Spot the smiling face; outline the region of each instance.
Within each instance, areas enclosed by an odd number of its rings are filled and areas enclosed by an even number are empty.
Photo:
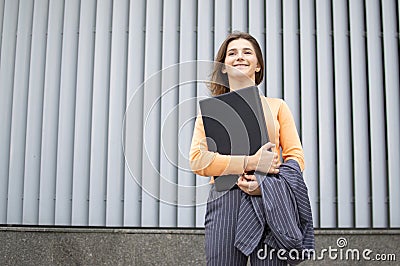
[[[239,39],[233,40],[229,43],[226,51],[225,66],[222,72],[227,73],[228,77],[230,83],[235,82],[242,82],[245,80],[250,78],[255,83],[255,73],[260,71],[261,67],[259,66],[257,58],[256,53],[252,44],[247,39]]]
[[[264,62],[261,49],[256,39],[246,32],[234,31],[228,35],[219,48],[215,60],[210,82],[208,86],[213,96],[222,94],[233,90],[255,85],[258,85],[262,82],[264,74]],[[235,53],[237,53],[240,58],[235,58]],[[233,65],[236,60],[240,64]],[[254,60],[257,60],[257,64],[254,64]]]

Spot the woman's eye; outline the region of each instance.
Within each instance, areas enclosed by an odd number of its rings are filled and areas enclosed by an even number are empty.
[[[251,51],[247,51],[247,52],[244,53],[246,54],[252,54],[252,52]]]
[[[227,54],[229,55],[227,56],[230,56],[235,55],[233,54],[235,53],[231,52]]]

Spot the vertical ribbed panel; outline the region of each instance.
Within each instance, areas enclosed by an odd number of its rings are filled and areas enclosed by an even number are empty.
[[[396,5],[395,1],[384,1],[381,3],[383,22],[383,43],[384,57],[385,79],[386,124],[387,128],[386,132],[387,136],[387,143],[391,144],[387,146],[388,162],[388,176],[389,198],[389,208],[390,218],[389,223],[391,227],[400,227],[400,208],[397,206],[400,201],[400,193],[398,193],[398,189],[400,186],[400,179],[398,175],[400,172],[400,149],[396,148],[400,146],[400,103],[399,64],[399,41],[396,17]]]
[[[4,10],[5,0],[1,0],[3,1],[0,1],[0,29],[2,33],[3,27],[3,22],[4,14]],[[0,35],[0,50],[1,52],[2,37],[3,37],[1,33]],[[1,61],[1,56],[0,59]]]
[[[107,182],[106,217],[106,225],[113,226],[123,226],[124,194],[124,160],[122,148],[121,137],[123,130],[123,117],[126,109],[127,59],[129,15],[129,1],[125,0],[113,1],[111,57],[110,72],[109,114],[108,123],[108,150]]]
[[[281,98],[283,94],[282,93],[283,86],[282,82],[283,78],[282,67],[283,62],[282,57],[282,0],[267,0],[265,7],[265,17],[266,21],[265,25],[266,37],[266,52],[265,56],[266,66],[265,80],[266,84],[266,96],[270,97],[274,97]]]
[[[198,79],[203,78],[202,69],[207,69],[214,58],[214,36],[212,31],[209,30],[213,27],[214,11],[213,0],[201,1],[201,4],[198,3],[197,24],[197,58],[199,61],[197,68],[197,75]],[[196,176],[196,220],[195,227],[204,227],[204,216],[206,209],[206,203],[210,185],[208,184],[209,178],[197,175]],[[203,82],[199,82],[197,85],[196,98],[197,102],[196,107],[198,112],[199,108],[198,101],[203,98],[209,96],[209,91]]]
[[[316,1],[316,8],[317,50],[317,67],[318,105],[319,147],[319,169],[320,185],[319,189],[320,207],[320,227],[336,227],[336,220],[337,216],[336,209],[336,177],[335,156],[335,133],[334,92],[333,73],[334,69],[332,39],[332,14],[331,3],[328,1]]]
[[[304,175],[305,182],[308,186],[311,206],[313,214],[314,227],[319,227],[319,191],[318,164],[312,162],[318,162],[318,128],[317,93],[316,39],[315,32],[316,27],[315,22],[315,4],[313,0],[299,1],[300,35],[300,47],[301,95],[301,131],[298,131],[302,138],[302,143],[306,160]]]
[[[248,6],[253,1],[243,0],[232,0],[232,16],[231,14],[232,20],[232,30],[241,31],[247,31],[248,29],[248,21],[252,19],[252,18],[251,14],[248,14]],[[260,10],[261,13],[264,10]]]
[[[75,126],[74,147],[73,181],[72,194],[72,224],[81,225],[83,226],[88,224],[89,199],[90,156],[91,144],[90,140],[91,130],[93,83],[94,57],[94,50],[96,14],[96,0],[81,1],[80,16],[80,21],[79,30],[80,34],[78,52],[77,78],[76,93]]]
[[[387,190],[387,174],[386,131],[386,127],[384,93],[383,59],[382,40],[381,32],[382,28],[380,6],[379,1],[375,0],[365,2],[366,16],[367,42],[368,74],[369,118],[370,124],[370,143],[371,151],[370,155],[371,165],[372,213],[372,226],[380,228],[388,226],[388,213]]]
[[[129,226],[141,226],[141,205],[142,191],[140,186],[142,178],[142,163],[141,165],[143,138],[143,133],[141,125],[143,120],[143,90],[141,85],[144,78],[144,64],[145,56],[144,52],[145,42],[146,0],[135,1],[135,4],[130,3],[129,24],[129,43],[128,54],[127,77],[127,106],[125,120],[125,131],[124,140],[125,162],[124,221],[124,225]]]
[[[42,145],[41,156],[40,192],[39,205],[39,224],[52,225],[55,223],[56,178],[57,156],[58,123],[60,88],[60,83],[62,42],[62,38],[64,14],[64,4],[57,3],[53,1],[49,1],[48,30],[46,53],[46,58],[45,81],[43,105]]]
[[[188,157],[190,150],[191,139],[194,125],[194,118],[196,114],[196,62],[195,64],[197,50],[196,37],[196,27],[197,23],[196,19],[197,5],[196,0],[181,1],[180,15],[181,35],[186,37],[180,39],[180,60],[181,64],[179,68],[179,104],[178,111],[179,115],[178,124],[178,181],[178,208],[177,227],[193,227],[195,223],[195,185],[196,185],[194,176],[190,169]]]
[[[177,129],[179,111],[177,107],[179,99],[179,65],[179,52],[180,48],[179,33],[180,8],[179,1],[175,0],[164,1],[163,18],[163,28],[162,69],[164,69],[162,77],[162,97],[159,103],[161,106],[161,121],[162,129],[161,134],[160,157],[160,227],[175,227],[177,223],[177,205],[178,189],[177,185],[178,179],[178,173],[177,169],[178,161],[178,127]]]
[[[34,2],[31,52],[28,99],[26,141],[25,159],[24,182],[23,220],[24,224],[38,224],[40,186],[40,166],[42,138],[41,135],[42,129],[43,107],[46,49],[46,35],[48,28],[47,22],[48,18],[48,0],[41,0]]]
[[[113,4],[111,0],[98,0],[96,11],[96,30],[95,43],[93,89],[91,128],[91,141],[90,145],[91,149],[90,166],[89,204],[89,225],[94,225],[98,226],[105,225],[106,219],[106,204],[107,186],[108,146],[107,142],[108,138],[109,97],[110,86],[111,36]]]
[[[300,87],[299,68],[300,62],[299,58],[300,54],[299,53],[298,18],[298,2],[291,0],[282,0],[283,18],[283,29],[284,27],[283,36],[283,72],[284,98],[290,108],[294,118],[297,128],[300,129]]]
[[[334,54],[334,70],[335,98],[336,154],[337,183],[338,227],[353,227],[353,179],[351,177],[353,173],[353,168],[352,139],[348,136],[352,136],[352,131],[351,116],[347,115],[351,113],[350,60],[348,18],[347,0],[332,1],[333,16]]]
[[[259,44],[261,49],[264,56],[264,62],[265,60],[265,32],[264,28],[265,22],[265,12],[264,14],[265,6],[264,1],[260,0],[253,0],[248,2],[248,8],[249,28],[248,32],[254,37],[255,37]],[[265,83],[263,82],[257,87],[263,92],[265,92]]]
[[[354,189],[355,211],[355,227],[362,228],[371,226],[371,208],[370,185],[370,156],[368,111],[367,64],[366,59],[365,19],[364,5],[362,0],[349,1],[350,38],[351,59],[350,63],[351,71],[352,97],[353,147]]]
[[[8,215],[7,210],[9,185],[11,186],[9,175],[10,155],[11,125],[12,106],[14,82],[16,45],[16,37],[18,17],[18,11],[19,1],[15,1],[9,0],[4,3],[4,10],[2,19],[2,35],[0,71],[0,115],[2,126],[2,130],[0,130],[0,198],[1,202],[0,205],[1,223],[8,223]]]
[[[63,35],[62,45],[60,83],[60,95],[59,106],[58,129],[57,162],[56,181],[55,224],[67,224],[71,222],[72,200],[72,178],[73,174],[74,142],[75,111],[76,91],[77,68],[78,46],[78,39],[80,12],[80,0],[73,0],[71,1],[65,1]]]
[[[231,4],[229,0],[217,0],[219,1],[214,0],[214,50],[216,55],[218,51],[220,46],[224,40],[227,35],[228,34],[229,34],[231,30],[230,26],[231,24],[232,8]]]
[[[142,226],[149,227],[155,227],[159,226],[159,192],[160,188],[159,173],[160,160],[159,156],[160,148],[160,111],[159,98],[161,91],[161,73],[157,73],[161,70],[162,32],[161,34],[163,16],[162,1],[156,0],[148,0],[146,8],[146,24],[145,47],[145,79],[143,89],[143,142],[142,173],[142,187],[144,190],[142,194]]]
[[[18,14],[15,64],[14,83],[12,101],[11,122],[10,157],[9,174],[12,178],[9,179],[8,190],[8,197],[7,214],[9,223],[22,223],[22,216],[24,180],[25,147],[26,139],[27,108],[28,96],[28,88],[30,68],[30,59],[33,7],[33,1],[28,4],[20,4]]]
[[[270,97],[282,97],[291,108],[303,144],[306,163],[304,178],[308,185],[315,227],[328,228],[399,227],[400,145],[399,4],[394,0],[283,1],[275,0],[187,0],[152,0],[148,1],[110,0],[33,1],[0,0],[0,123],[0,224],[136,227],[200,227],[204,225],[205,204],[210,186],[207,177],[197,176],[191,172],[188,157],[195,118],[198,113],[198,101],[210,95],[203,80],[208,78],[216,52],[228,33],[234,30],[248,31],[259,41],[265,57],[265,79],[259,88]]]

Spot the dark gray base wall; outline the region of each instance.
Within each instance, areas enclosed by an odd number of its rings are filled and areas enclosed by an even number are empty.
[[[198,229],[193,230],[177,229],[108,229],[74,228],[10,227],[0,227],[0,265],[186,265],[205,265],[204,244],[204,230]],[[316,258],[301,265],[400,265],[400,230],[316,230]]]

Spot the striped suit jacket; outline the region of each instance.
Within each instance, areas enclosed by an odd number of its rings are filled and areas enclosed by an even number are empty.
[[[280,166],[279,174],[273,175],[263,175],[255,174],[260,185],[262,197],[250,196],[244,193],[241,199],[238,221],[235,234],[235,246],[245,254],[248,255],[252,253],[264,234],[265,237],[264,243],[277,251],[281,249],[282,254],[287,257],[290,264],[297,264],[308,258],[300,255],[305,251],[314,250],[314,233],[311,209],[308,194],[308,190],[303,179],[302,173],[298,164],[295,160],[289,160]],[[299,254],[301,258],[293,259],[293,254]]]

